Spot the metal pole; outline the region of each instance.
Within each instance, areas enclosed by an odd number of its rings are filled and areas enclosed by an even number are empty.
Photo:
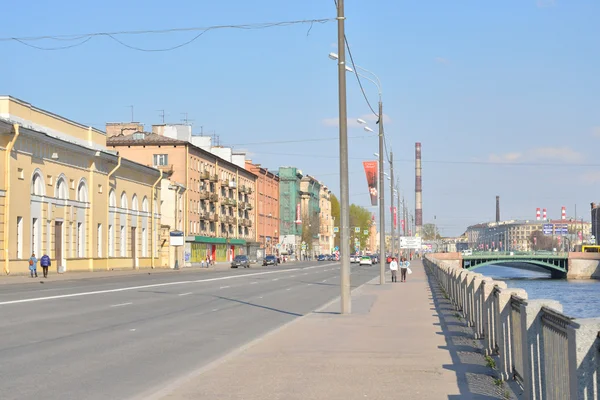
[[[379,178],[379,197],[380,241],[380,283],[382,286],[385,282],[385,264],[386,259],[385,244],[385,216],[384,193],[384,143],[383,112],[383,108],[381,99],[380,97],[379,104]]]
[[[397,219],[399,216],[401,203],[400,200],[400,194],[399,181],[398,179],[397,190]],[[401,255],[400,240],[401,232],[401,228],[402,227],[398,226],[398,250],[399,256]]]
[[[395,233],[394,224],[394,215],[393,211],[394,203],[394,185],[393,162],[393,153],[394,152],[390,151],[390,205],[391,223],[390,227],[391,233],[390,238],[391,236],[391,253],[393,257],[395,253],[395,248],[394,237]],[[382,116],[380,113],[380,119]]]
[[[349,223],[349,190],[348,157],[347,116],[346,93],[346,75],[345,52],[345,29],[344,0],[337,0],[338,42],[338,69],[339,101],[339,128],[340,174],[340,244],[341,266],[340,274],[341,302],[341,314],[349,314],[351,311],[350,270]]]

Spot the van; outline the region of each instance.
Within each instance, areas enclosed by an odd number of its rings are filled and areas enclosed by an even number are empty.
[[[468,250],[463,250],[462,253],[463,256],[471,256],[472,254],[472,250],[470,249],[466,249]]]

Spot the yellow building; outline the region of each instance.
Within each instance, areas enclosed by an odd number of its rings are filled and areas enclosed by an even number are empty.
[[[106,148],[106,135],[102,131],[82,125],[9,96],[0,96],[0,243],[2,268],[5,274],[17,274],[28,273],[28,260],[33,252],[39,258],[46,253],[52,260],[52,270],[65,271],[84,271],[130,268],[154,267],[157,254],[158,230],[160,226],[159,204],[161,171],[117,156]]]
[[[331,192],[326,186],[321,183],[320,190],[319,201],[320,215],[319,213],[320,225],[319,239],[320,245],[320,254],[330,254],[333,252],[334,242],[334,235],[333,230],[334,224],[334,220],[331,214]]]

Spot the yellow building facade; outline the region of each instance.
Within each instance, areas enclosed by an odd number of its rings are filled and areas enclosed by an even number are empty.
[[[52,263],[51,271],[84,271],[154,267],[158,252],[158,231],[160,227],[159,205],[161,172],[118,156],[106,148],[106,135],[102,131],[79,124],[9,96],[0,96],[0,250],[0,261],[4,274],[28,274],[28,260],[33,252],[39,259],[44,253],[51,257]]]

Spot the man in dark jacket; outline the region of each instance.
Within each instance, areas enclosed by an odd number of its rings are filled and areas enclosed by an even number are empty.
[[[48,267],[51,266],[51,262],[50,257],[46,254],[45,254],[41,257],[40,261],[40,265],[42,266],[44,278],[47,278],[48,276]]]

